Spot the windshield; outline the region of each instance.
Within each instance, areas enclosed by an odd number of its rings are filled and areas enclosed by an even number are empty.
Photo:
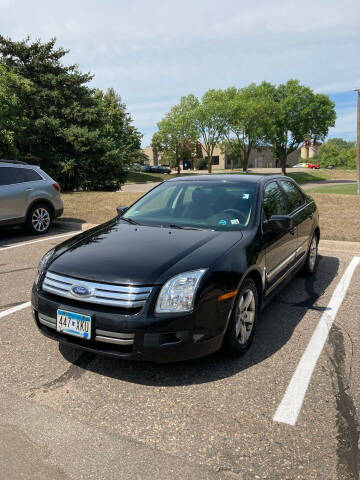
[[[183,182],[171,182],[162,184],[143,197],[125,212],[123,218],[132,220],[144,225],[186,228],[196,228],[228,231],[241,230],[247,227],[251,222],[254,208],[256,184],[244,182],[230,183],[226,181],[213,183],[207,182],[185,181]]]

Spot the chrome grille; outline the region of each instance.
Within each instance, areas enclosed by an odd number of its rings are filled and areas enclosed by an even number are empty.
[[[151,292],[152,287],[144,287],[126,286],[78,280],[74,278],[53,273],[48,271],[45,276],[42,286],[43,290],[56,295],[85,302],[110,306],[129,308],[135,308],[143,306]],[[91,294],[83,297],[76,295],[71,290],[73,286],[83,286],[90,290]]]

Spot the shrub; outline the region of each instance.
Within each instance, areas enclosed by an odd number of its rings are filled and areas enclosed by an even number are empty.
[[[208,167],[207,160],[204,158],[197,158],[199,159],[195,159],[195,168],[198,170],[206,170]]]
[[[318,154],[314,157],[314,161],[318,162],[322,168],[332,165],[338,168],[351,169],[356,169],[356,149],[355,142],[347,141],[343,139],[339,138],[330,139],[319,148]]]

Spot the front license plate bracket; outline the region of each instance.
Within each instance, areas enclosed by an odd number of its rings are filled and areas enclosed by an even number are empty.
[[[58,332],[63,333],[74,336],[81,339],[90,340],[91,338],[92,319],[90,315],[83,314],[69,311],[62,309],[57,309],[57,317],[56,328]]]

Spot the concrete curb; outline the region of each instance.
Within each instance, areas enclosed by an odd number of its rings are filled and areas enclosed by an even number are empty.
[[[360,255],[360,242],[343,241],[329,240],[320,240],[320,242],[319,246],[320,250],[323,250],[335,252],[343,252],[347,253],[358,254]]]

